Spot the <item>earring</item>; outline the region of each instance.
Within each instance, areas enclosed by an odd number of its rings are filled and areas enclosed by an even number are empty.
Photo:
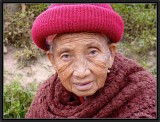
[[[110,73],[110,70],[108,69],[107,73]]]

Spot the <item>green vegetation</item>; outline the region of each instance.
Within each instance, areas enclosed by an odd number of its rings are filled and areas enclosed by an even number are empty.
[[[44,52],[37,48],[33,43],[31,37],[31,30],[32,24],[34,20],[41,12],[47,8],[48,4],[26,4],[26,10],[23,12],[17,12],[16,14],[10,15],[4,11],[4,28],[3,32],[4,36],[4,45],[11,45],[17,48],[22,48],[23,50],[17,52],[15,56],[20,63],[20,66],[27,66],[29,60],[31,60],[36,59],[39,55],[43,55],[44,53]]]
[[[124,20],[125,26],[124,35],[122,40],[120,44],[119,42],[119,51],[128,57],[133,59],[137,61],[139,63],[145,68],[151,72],[155,77],[156,75],[156,47],[157,43],[156,32],[156,22],[157,18],[156,9],[156,4],[112,4],[112,6],[114,9],[116,11],[121,15]],[[152,55],[149,54],[153,53],[152,54]]]
[[[124,39],[123,41],[126,41],[130,43],[132,42],[132,46],[134,46],[134,50],[138,53],[140,54],[150,50],[155,50],[156,48],[156,10],[154,7],[155,4],[148,4],[147,8],[146,7],[147,4],[112,4],[113,8],[121,15],[125,22],[125,26]]]
[[[4,104],[3,108],[4,118],[24,118],[26,112],[27,112],[30,105],[35,94],[36,88],[37,90],[38,85],[33,83],[30,84],[26,87],[24,88],[22,85],[21,86],[19,81],[22,79],[20,77],[16,77],[11,84],[5,85],[4,87],[3,106]]]
[[[37,48],[35,45],[30,45],[30,47],[27,47],[20,51],[17,51],[14,56],[16,56],[14,57],[18,60],[19,64],[19,67],[23,68],[24,67],[30,65],[28,64],[33,64],[36,60],[38,56],[40,56],[44,54],[45,53],[38,49]]]

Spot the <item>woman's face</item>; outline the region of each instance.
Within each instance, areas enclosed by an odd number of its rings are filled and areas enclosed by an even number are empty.
[[[111,68],[114,59],[115,51],[115,45],[111,44],[112,45],[108,46],[107,41],[101,34],[91,33],[74,33],[70,34],[64,34],[59,36],[55,38],[52,45],[53,45],[53,50],[52,52],[48,51],[47,54],[57,73],[63,86],[69,91],[72,92],[78,96],[88,96],[93,95],[96,91],[104,86],[107,76],[108,67],[109,68]]]

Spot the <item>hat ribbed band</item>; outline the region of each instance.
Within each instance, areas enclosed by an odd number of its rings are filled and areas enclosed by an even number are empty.
[[[115,12],[112,9],[88,4],[81,5],[83,4],[75,5],[77,4],[73,5],[64,5],[53,7],[48,9],[41,14],[37,17],[33,24],[32,31],[32,38],[35,44],[40,48],[44,50],[48,50],[47,46],[46,45],[46,37],[50,35],[65,33],[72,32],[97,32],[105,34],[112,42],[116,42],[120,41],[123,35],[124,25],[122,18]]]

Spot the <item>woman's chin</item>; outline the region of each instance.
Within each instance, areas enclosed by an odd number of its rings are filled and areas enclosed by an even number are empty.
[[[87,96],[85,97],[93,95],[98,89],[98,87],[94,87],[92,88],[87,90],[83,90],[73,89],[72,92],[78,96]]]

